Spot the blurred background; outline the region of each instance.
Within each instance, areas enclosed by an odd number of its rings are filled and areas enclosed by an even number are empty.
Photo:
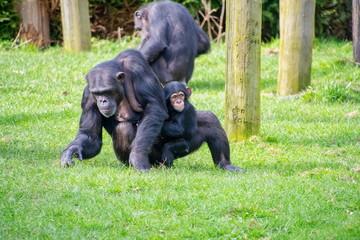
[[[148,0],[144,1],[134,0],[89,0],[89,9],[92,37],[104,39],[114,40],[128,36],[134,35],[134,25],[133,14],[139,7],[153,1]],[[322,38],[342,40],[351,40],[351,0],[316,0],[315,25],[315,37]],[[225,28],[225,17],[221,18],[221,14],[224,1],[220,0],[205,1],[203,0],[174,0],[185,6],[209,35],[210,31],[212,39],[223,39]],[[22,5],[30,0],[2,0],[0,3],[0,40],[9,40],[17,38],[21,30],[21,24],[24,17],[22,14],[35,14],[28,11],[25,13],[21,11]],[[279,0],[263,0],[262,5],[262,40],[266,42],[279,37]],[[60,0],[32,0],[30,1],[40,3],[45,15],[47,15],[50,29],[50,45],[62,44],[62,31],[60,5]],[[222,27],[219,34],[219,26],[223,26]]]

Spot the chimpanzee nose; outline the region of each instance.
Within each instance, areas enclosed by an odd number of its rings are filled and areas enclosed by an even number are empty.
[[[103,106],[108,104],[108,100],[103,98],[104,99],[99,99],[99,104],[102,105],[103,105]]]

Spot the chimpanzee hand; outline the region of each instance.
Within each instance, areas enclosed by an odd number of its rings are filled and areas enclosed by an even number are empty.
[[[63,167],[67,167],[72,166],[75,164],[72,160],[72,156],[75,155],[79,160],[83,160],[82,152],[82,148],[81,146],[73,145],[71,146],[62,152],[61,157],[61,164]]]
[[[143,154],[139,152],[135,151],[132,151],[130,154],[129,159],[129,163],[134,166],[135,170],[138,172],[149,172],[151,166],[148,159],[147,154]]]
[[[229,164],[230,165],[226,165],[222,168],[226,171],[237,172],[243,173],[245,173],[247,172],[243,169],[233,165]]]

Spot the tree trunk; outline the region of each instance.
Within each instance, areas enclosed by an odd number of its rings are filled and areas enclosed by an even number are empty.
[[[262,0],[227,0],[226,5],[226,32],[227,56],[225,94],[225,129],[230,139],[235,140],[247,140],[250,136],[259,134],[260,124],[260,60],[261,38],[261,30]]]
[[[20,32],[20,38],[31,43],[39,47],[48,47],[50,44],[50,30],[48,10],[48,2],[45,0],[23,0],[21,3],[20,13],[22,20],[22,26]]]
[[[310,85],[311,77],[312,49],[313,45],[314,33],[315,0],[280,0],[280,44],[279,67],[278,75],[277,96],[286,96],[296,94]]]
[[[89,9],[87,0],[61,0],[61,8],[62,24],[64,44],[65,50],[72,52],[77,52],[91,49],[91,35],[90,28]]]
[[[353,50],[353,57],[356,64],[360,67],[360,0],[352,0],[352,30]]]

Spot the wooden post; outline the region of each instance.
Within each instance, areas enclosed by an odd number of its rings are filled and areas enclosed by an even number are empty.
[[[230,139],[235,140],[245,140],[252,136],[259,134],[260,124],[260,60],[261,38],[261,28],[262,0],[226,0],[226,41],[227,45],[226,68],[225,101],[225,129]]]
[[[356,64],[356,65],[360,67],[360,0],[352,0],[352,31],[353,51],[353,58]]]
[[[91,49],[91,35],[90,28],[89,9],[87,0],[61,0],[61,8],[62,24],[64,44],[65,50],[73,52],[77,52]]]
[[[48,8],[48,2],[44,0],[23,0],[21,3],[20,13],[22,20],[22,26],[20,30],[20,35],[19,33],[20,38],[38,47],[49,47],[50,43],[50,30]]]
[[[279,66],[278,75],[277,96],[287,96],[296,94],[310,85],[311,77],[312,49],[313,45],[314,33],[315,0],[280,0],[280,45]]]

